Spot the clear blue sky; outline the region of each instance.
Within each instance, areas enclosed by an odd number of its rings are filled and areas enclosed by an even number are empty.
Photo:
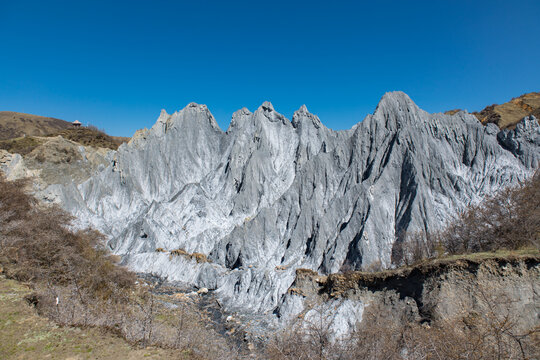
[[[0,0],[0,110],[17,111],[91,123],[115,135],[130,136],[136,129],[153,125],[163,107],[170,113],[180,109],[192,101],[207,104],[222,128],[226,129],[233,111],[245,106],[253,111],[265,100],[272,101],[276,110],[290,117],[303,103],[329,127],[336,129],[349,128],[373,111],[385,91],[400,90],[407,92],[419,106],[432,113],[460,107],[473,111],[495,102],[500,103],[526,92],[540,91],[540,1],[274,1],[49,1]]]

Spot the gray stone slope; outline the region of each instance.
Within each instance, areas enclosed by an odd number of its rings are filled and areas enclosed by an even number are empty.
[[[169,115],[163,111],[153,128],[138,132],[129,143],[121,146],[108,167],[80,185],[54,185],[46,191],[62,199],[63,206],[78,218],[80,226],[92,225],[110,237],[107,245],[134,270],[151,273],[191,285],[211,289],[227,310],[271,315],[281,303],[299,268],[307,268],[323,273],[337,272],[344,264],[360,270],[378,262],[384,267],[390,266],[392,245],[404,230],[437,229],[459,210],[506,186],[514,184],[531,175],[540,164],[540,128],[534,117],[526,118],[513,130],[500,131],[494,124],[484,126],[472,115],[462,112],[452,115],[430,114],[420,109],[402,91],[384,94],[373,115],[346,131],[334,131],[325,127],[317,117],[301,107],[290,122],[266,102],[253,113],[244,108],[235,113],[226,132],[221,131],[206,106],[192,103],[182,110]],[[209,262],[198,262],[189,256],[173,256],[167,252],[175,249],[207,255]],[[290,313],[300,311],[288,305]]]

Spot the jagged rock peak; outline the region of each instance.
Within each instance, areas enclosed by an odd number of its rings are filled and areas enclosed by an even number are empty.
[[[266,101],[255,111],[253,119],[255,121],[259,121],[265,118],[272,122],[280,122],[284,125],[291,125],[290,121],[286,117],[274,110],[273,106],[270,101]]]
[[[271,102],[267,101],[266,101],[259,107],[266,111],[270,112],[274,111],[274,108]]]
[[[206,105],[202,105],[192,102],[181,110],[177,111],[170,115],[164,110],[162,110],[156,122],[151,128],[151,132],[157,136],[161,136],[168,132],[172,128],[180,126],[185,127],[185,126],[192,127],[199,127],[203,124],[208,124],[213,130],[222,132],[217,122],[209,110]]]
[[[195,108],[201,110],[207,110],[207,106],[203,104],[199,104],[194,102],[190,102],[186,107],[187,108]]]
[[[395,91],[391,92],[388,92],[384,94],[379,102],[375,111],[375,115],[379,112],[398,111],[403,111],[412,110],[417,111],[419,110],[418,106],[414,103],[408,95],[401,91]]]
[[[157,120],[157,122],[164,123],[166,123],[171,116],[172,115],[169,115],[165,109],[162,109],[159,116]]]
[[[252,114],[250,110],[245,107],[242,107],[242,108],[236,111],[233,115],[233,117],[245,115],[250,115]]]
[[[307,121],[309,122],[318,129],[324,126],[320,120],[316,115],[310,113],[307,108],[306,105],[302,105],[298,110],[294,112],[293,116],[292,125],[296,128],[301,127],[303,123]]]
[[[296,111],[299,113],[305,113],[305,114],[309,113],[309,112],[306,105],[304,104]]]
[[[252,115],[251,111],[245,107],[242,108],[233,113],[229,127],[226,132],[229,133],[234,129],[241,127],[242,127],[243,122],[244,124],[246,118]]]

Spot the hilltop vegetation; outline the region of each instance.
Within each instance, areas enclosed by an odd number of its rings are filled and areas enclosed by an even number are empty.
[[[0,111],[0,140],[4,140],[26,136],[44,136],[49,134],[56,133],[63,130],[68,129],[72,126],[69,122],[59,119],[34,115],[15,112],[4,111]]]
[[[0,148],[11,153],[17,153],[24,156],[46,141],[48,137],[62,136],[64,138],[78,143],[85,146],[91,146],[95,148],[103,148],[115,150],[123,143],[128,141],[130,138],[109,136],[102,130],[94,126],[90,126],[75,128],[71,123],[59,119],[21,113],[4,111],[0,113]]]
[[[508,128],[513,129],[522,118],[532,115],[539,119],[540,119],[540,92],[532,92],[513,98],[508,102],[501,104],[493,104],[486,107],[482,110],[478,112],[472,112],[482,124],[494,123],[502,129]],[[459,109],[453,109],[445,112],[447,114],[452,115],[462,110]]]
[[[91,146],[97,148],[107,148],[115,151],[122,143],[130,138],[114,137],[107,135],[104,131],[92,126],[88,126],[89,127],[72,128],[61,131],[57,133],[50,134],[49,136],[61,136],[67,139],[81,144],[87,146]]]
[[[538,119],[540,119],[540,92],[531,92],[533,93],[524,94],[500,105],[495,104],[488,106],[479,112],[472,112],[483,124],[494,123],[498,125],[501,129],[508,128],[513,128],[523,117],[531,115],[535,116]]]
[[[0,140],[0,148],[11,153],[17,153],[22,155],[26,155],[33,151],[33,150],[47,141],[51,137],[61,136],[65,139],[78,143],[85,146],[90,146],[96,148],[103,148],[115,150],[124,142],[126,142],[127,138],[116,137],[112,137],[100,130],[92,126],[87,127],[77,128],[71,128],[65,129],[59,132],[53,133],[38,137],[36,136],[31,136],[21,137],[4,140]]]

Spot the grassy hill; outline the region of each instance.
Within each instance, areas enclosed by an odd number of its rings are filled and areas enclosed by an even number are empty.
[[[498,125],[501,129],[508,128],[513,128],[524,116],[533,115],[537,118],[540,118],[540,92],[532,92],[512,99],[508,102],[499,105],[495,104],[488,106],[479,112],[472,112],[483,124],[494,123]]]
[[[43,136],[71,128],[71,123],[59,119],[34,115],[22,113],[5,111],[0,111],[0,140],[4,140],[25,136]]]
[[[110,136],[94,127],[90,126],[91,127],[69,128],[43,136],[29,136],[6,139],[0,139],[0,148],[11,153],[17,153],[22,155],[26,155],[33,151],[34,149],[43,144],[52,137],[61,136],[65,139],[70,140],[85,146],[91,146],[95,148],[103,148],[115,150],[123,143],[129,141],[129,138]]]
[[[66,139],[79,143],[82,145],[115,150],[123,143],[130,140],[126,137],[116,137],[107,135],[104,131],[100,130],[93,126],[74,128],[70,122],[54,118],[40,116],[15,112],[0,111],[0,148],[10,152],[25,155],[47,140],[42,137],[61,136]]]

